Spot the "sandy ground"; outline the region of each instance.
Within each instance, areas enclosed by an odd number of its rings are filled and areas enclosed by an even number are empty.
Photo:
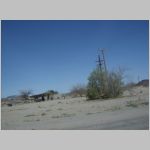
[[[15,105],[11,107],[6,106],[2,106],[1,111],[1,129],[4,130],[46,130],[63,129],[67,130],[71,129],[75,130],[76,129],[92,129],[90,130],[97,129],[140,129],[145,129],[145,130],[149,129],[149,92],[148,88],[141,87],[137,87],[132,90],[124,92],[124,97],[115,99],[111,99],[103,101],[99,100],[87,101],[86,98],[78,98],[62,99],[35,103],[21,104]]]

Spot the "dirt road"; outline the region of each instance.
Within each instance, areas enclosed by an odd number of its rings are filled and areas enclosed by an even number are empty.
[[[133,108],[135,109],[130,109],[123,111],[118,111],[110,113],[105,113],[93,116],[89,116],[92,118],[88,118],[91,120],[91,123],[87,124],[84,126],[83,126],[81,121],[81,126],[76,127],[70,129],[87,130],[149,130],[149,113],[145,111],[145,108]],[[105,121],[103,121],[103,119],[105,116]],[[97,121],[93,121],[97,119]]]

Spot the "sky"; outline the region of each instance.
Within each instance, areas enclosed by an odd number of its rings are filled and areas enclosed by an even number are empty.
[[[107,69],[110,71],[115,70],[120,67],[125,69],[126,79],[125,77],[125,82],[136,82],[140,80],[149,78],[149,71],[148,69],[149,59],[148,55],[149,51],[149,22],[145,20],[123,20],[57,20],[2,20],[1,25],[1,58],[2,56],[1,65],[2,67],[1,71],[2,79],[1,84],[2,97],[19,94],[20,90],[32,89],[34,94],[41,93],[50,90],[55,90],[61,93],[69,91],[75,84],[87,84],[89,75],[97,65],[96,63],[98,52],[98,48],[105,48],[105,54]]]

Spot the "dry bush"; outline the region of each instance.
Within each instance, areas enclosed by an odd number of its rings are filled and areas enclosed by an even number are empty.
[[[92,100],[95,99],[99,99],[112,98],[120,96],[123,92],[123,72],[120,68],[118,71],[108,72],[101,71],[99,68],[96,68],[90,75],[88,79],[89,80],[87,88],[87,95],[88,99]]]
[[[70,94],[76,97],[76,96],[80,96],[81,97],[86,95],[86,86],[82,84],[78,84],[74,86],[73,86],[70,92]]]

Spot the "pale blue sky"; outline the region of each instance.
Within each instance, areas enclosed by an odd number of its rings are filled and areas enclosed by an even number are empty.
[[[7,21],[3,20],[1,24],[2,28],[2,97],[18,94],[21,89],[32,89],[35,94],[43,92],[51,89],[56,90],[59,92],[68,92],[72,86],[78,83],[87,84],[87,79],[91,71],[96,67],[97,51],[98,48],[106,48],[105,56],[108,69],[110,70],[118,68],[119,66],[128,69],[126,73],[127,75],[126,81],[133,81],[137,82],[138,76],[142,79],[148,79],[148,72],[149,30],[149,22],[144,20],[138,21],[106,21],[102,20],[98,21],[52,21],[54,20],[48,21]]]

